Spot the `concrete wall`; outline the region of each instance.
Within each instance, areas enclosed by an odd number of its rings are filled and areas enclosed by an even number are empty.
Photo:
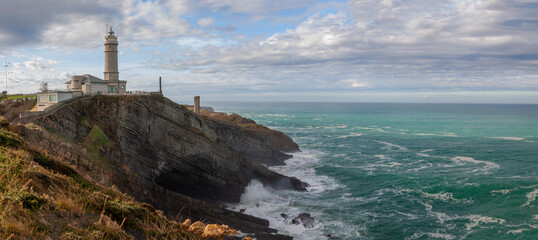
[[[72,78],[70,86],[68,86],[68,90],[79,91],[81,90],[82,84],[83,79],[84,81],[84,76],[72,76]]]
[[[37,94],[37,102],[40,103],[49,103],[49,93],[41,93]]]
[[[126,92],[126,83],[119,83],[118,86],[118,93],[123,94],[127,93]]]
[[[104,94],[125,94],[126,92],[126,83],[117,82],[115,83],[108,83],[107,86],[107,92]],[[109,93],[108,91],[110,86],[112,86],[116,87],[116,92],[112,93]]]
[[[91,90],[90,91],[90,86],[88,85],[83,85],[82,88],[82,93],[85,95],[89,95]]]
[[[80,96],[83,94],[80,92],[49,92],[47,93],[41,93],[37,94],[37,111],[43,111],[47,108],[56,104],[59,102],[70,99],[74,97]],[[54,101],[50,101],[50,96],[55,96],[56,100]]]
[[[107,94],[107,91],[108,85],[104,84],[89,84],[89,93],[84,93],[87,94],[92,95],[103,94],[101,95]]]
[[[38,104],[37,111],[43,111],[47,108],[57,103],[39,103],[38,101],[37,106]]]
[[[61,92],[57,93],[57,102],[63,101],[69,99],[73,97],[73,93],[69,92]]]

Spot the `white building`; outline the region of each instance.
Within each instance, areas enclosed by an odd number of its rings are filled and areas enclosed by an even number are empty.
[[[82,95],[82,92],[63,91],[59,91],[55,90],[56,91],[50,91],[39,93],[37,95],[37,111],[43,111],[47,108],[62,101],[72,98],[77,97]]]
[[[118,80],[103,80],[94,76],[87,74],[80,76],[73,76],[71,81],[66,82],[68,91],[80,91],[84,95],[93,95],[122,94],[126,94],[126,81]]]
[[[37,111],[41,111],[59,102],[72,98],[84,95],[98,95],[121,94],[126,94],[126,80],[119,80],[118,63],[118,43],[117,38],[111,28],[105,38],[105,55],[104,80],[88,74],[77,76],[72,76],[71,80],[67,82],[67,91],[50,91],[38,93],[37,106]]]

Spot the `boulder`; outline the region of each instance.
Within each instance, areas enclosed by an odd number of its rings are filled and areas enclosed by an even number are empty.
[[[311,228],[315,226],[315,219],[308,213],[302,213],[292,220],[292,223],[297,225],[301,223],[306,228]]]

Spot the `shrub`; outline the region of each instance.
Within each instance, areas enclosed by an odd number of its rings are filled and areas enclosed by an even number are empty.
[[[66,165],[53,160],[50,157],[41,155],[37,152],[33,152],[32,154],[33,156],[33,160],[40,165],[45,168],[54,172],[62,174],[72,178],[78,183],[82,185],[83,187],[88,188],[93,188],[93,185],[81,177],[76,170]]]
[[[11,147],[18,147],[21,143],[19,139],[13,134],[9,132],[2,130],[0,130],[0,146]]]
[[[39,209],[42,205],[46,203],[46,199],[42,197],[40,197],[30,193],[22,193],[19,199],[23,207],[32,211],[35,211]]]

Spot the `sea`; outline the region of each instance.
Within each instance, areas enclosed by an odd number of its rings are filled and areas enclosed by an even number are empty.
[[[299,240],[330,239],[377,239],[538,239],[538,105],[463,104],[355,103],[221,103],[210,103],[216,111],[239,114],[288,135],[300,146],[301,152],[294,153],[284,166],[269,167],[274,171],[301,179],[311,185],[306,192],[272,190],[255,181],[250,182],[239,203],[228,207],[234,210],[246,209],[246,213],[269,220],[272,227]],[[283,213],[293,218],[302,213],[309,213],[315,220],[314,228],[306,228],[282,217]]]

